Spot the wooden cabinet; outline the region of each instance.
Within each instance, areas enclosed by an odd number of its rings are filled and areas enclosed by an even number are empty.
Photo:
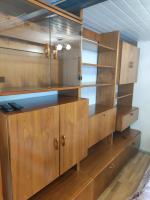
[[[0,163],[0,200],[3,200],[3,196],[2,187],[2,180],[1,167],[1,161]]]
[[[9,138],[10,164],[11,164],[10,168],[12,177],[13,199],[16,200],[20,200],[27,199],[34,194],[51,182],[57,177],[59,176],[59,109],[58,105],[53,107],[47,108],[34,111],[15,114],[8,116],[8,129]]]
[[[0,125],[0,129],[2,144],[2,152],[1,156],[3,156],[2,167],[6,178],[5,197],[6,200],[26,200],[50,183],[64,172],[76,164],[87,155],[88,145],[88,128],[87,124],[88,120],[88,101],[84,99],[80,99],[75,101],[76,100],[65,102],[65,99],[57,105],[52,105],[48,107],[9,114],[0,113],[1,124]]]
[[[71,167],[73,166],[86,156],[87,156],[88,142],[88,103],[82,100],[77,102],[60,105],[60,174],[64,173],[66,171]]]
[[[124,84],[133,83],[137,81],[138,66],[139,56],[139,49],[135,46],[126,42],[122,42],[121,44],[120,51],[120,71],[119,84]]]
[[[119,134],[114,134],[114,142],[111,146],[103,142],[98,143],[91,148],[87,157],[81,163],[80,170],[78,173],[73,169],[70,170],[56,180],[52,183],[48,185],[46,189],[41,190],[41,191],[29,200],[49,200],[47,199],[54,200],[97,200],[101,194],[111,182],[115,176],[119,173],[119,171],[128,160],[130,158],[137,153],[140,140],[140,131],[129,129],[125,131],[126,137],[123,137]]]
[[[139,113],[139,109],[135,107],[131,108],[125,107],[122,107],[118,108],[118,110],[116,124],[116,130],[118,131],[122,131],[129,127],[130,125],[131,124],[135,122],[137,120],[138,120]]]
[[[90,147],[106,137],[114,132],[115,128],[116,114],[116,108],[113,108],[109,110],[103,112],[90,117],[89,120],[89,145]]]

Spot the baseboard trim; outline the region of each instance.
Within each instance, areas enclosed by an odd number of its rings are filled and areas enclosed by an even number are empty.
[[[140,149],[138,150],[143,153],[148,154],[150,155],[150,152]]]

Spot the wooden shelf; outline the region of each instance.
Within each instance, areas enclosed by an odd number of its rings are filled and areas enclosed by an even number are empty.
[[[115,107],[111,106],[109,106],[97,104],[93,104],[89,106],[89,115],[90,117],[100,113],[102,113]]]
[[[134,94],[130,93],[128,94],[126,94],[118,96],[117,98],[120,99],[132,96]]]
[[[23,99],[16,100],[14,101],[23,107],[23,108],[20,112],[24,112],[33,110],[38,109],[45,108],[53,106],[55,106],[68,103],[73,102],[78,100],[82,100],[82,98],[80,98],[72,96],[55,95],[47,95],[45,96],[39,97],[35,97]],[[10,112],[12,113],[5,113],[8,114],[12,114],[15,112]],[[9,102],[11,101],[7,101],[5,102]],[[19,111],[17,111],[18,114]]]
[[[96,64],[86,63],[82,63],[82,66],[91,67],[92,67],[105,68],[103,69],[107,68],[110,68],[115,69],[115,67],[113,66],[106,65],[100,64]]]
[[[99,50],[103,52],[106,51],[115,51],[117,50],[113,48],[102,44],[100,43],[98,43],[98,47],[101,49]]]
[[[59,178],[38,193],[36,194],[31,198],[28,200],[46,200],[50,198],[52,200],[61,200],[84,199],[93,199],[86,195],[88,195],[92,194],[88,191],[92,191],[93,185],[97,177],[103,173],[106,168],[107,167],[116,159],[117,159],[120,154],[120,156],[125,154],[127,157],[126,153],[122,154],[129,145],[131,145],[136,139],[140,134],[140,132],[136,130],[131,129],[126,131],[124,134],[127,137],[123,137],[119,134],[115,134],[114,141],[112,145],[109,145],[105,142],[101,142],[97,144],[92,148],[90,149],[89,154],[86,159],[81,162],[80,171],[77,172],[75,169],[72,169],[67,172]],[[126,162],[131,156],[131,155],[128,155],[127,159],[123,157],[122,157]],[[100,188],[101,186],[103,184],[100,184]],[[84,196],[81,195],[83,194]]]
[[[101,83],[86,83],[79,85],[82,87],[80,88],[87,87],[96,87],[100,86],[101,87],[108,86],[112,86],[114,84],[110,84],[106,83],[107,84]]]
[[[0,96],[13,95],[21,94],[36,93],[45,92],[54,91],[58,91],[78,89],[81,87],[79,86],[51,86],[53,87],[49,87],[33,88],[5,88],[0,90]]]

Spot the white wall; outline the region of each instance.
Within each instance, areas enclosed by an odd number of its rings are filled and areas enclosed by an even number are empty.
[[[139,42],[138,47],[139,45],[140,51],[140,60],[139,64],[138,81],[135,85],[134,92],[133,104],[134,106],[138,106],[140,110],[139,119],[133,126],[133,127],[138,129],[141,130],[142,134],[141,143],[141,148],[142,150],[150,152],[150,41],[146,41],[148,42]]]

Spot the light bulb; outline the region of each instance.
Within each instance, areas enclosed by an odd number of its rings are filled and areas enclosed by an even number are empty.
[[[71,49],[71,45],[69,44],[66,45],[66,50],[70,50]]]
[[[56,48],[58,50],[56,51],[61,51],[63,47],[61,44],[58,44]]]

